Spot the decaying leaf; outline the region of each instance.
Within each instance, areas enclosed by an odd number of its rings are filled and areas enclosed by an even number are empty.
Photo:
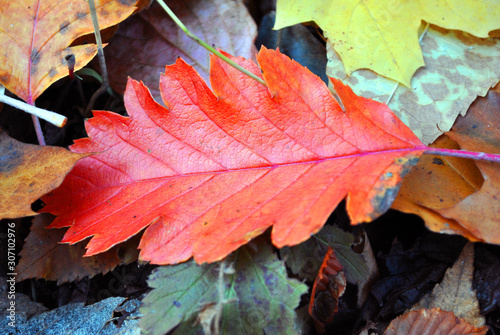
[[[275,29],[307,21],[315,21],[323,30],[342,59],[348,75],[355,70],[362,68],[370,69],[379,74],[400,82],[409,87],[411,78],[416,70],[424,64],[418,40],[418,30],[423,20],[447,29],[462,30],[483,38],[488,37],[488,32],[499,28],[500,6],[495,0],[486,1],[476,0],[456,0],[452,2],[444,0],[420,1],[409,1],[401,2],[396,0],[372,1],[344,0],[340,1],[320,0],[306,2],[298,0],[279,0],[277,4],[277,16]]]
[[[208,51],[188,37],[155,1],[148,10],[142,12],[121,24],[117,33],[106,48],[110,83],[114,89],[121,93],[125,91],[128,77],[139,78],[149,87],[154,98],[158,103],[162,101],[160,91],[156,88],[160,77],[160,73],[164,73],[165,65],[174,63],[178,57],[182,57],[188,64],[193,66],[208,84],[209,75],[210,55]],[[212,44],[235,56],[240,56],[250,59],[254,57],[256,50],[253,44],[256,34],[256,25],[242,1],[224,0],[187,0],[183,1],[171,0],[166,3],[190,31],[207,43]]]
[[[31,204],[43,195],[58,187],[77,161],[82,158],[86,157],[90,154],[78,154],[59,147],[40,146],[22,143],[10,137],[0,129],[0,218],[15,218],[38,214],[31,210]]]
[[[88,257],[83,257],[85,250],[83,243],[72,246],[58,243],[65,234],[65,229],[54,230],[45,228],[55,219],[51,214],[42,214],[34,218],[30,233],[26,239],[20,254],[21,258],[16,268],[17,276],[15,280],[19,282],[29,278],[42,278],[48,280],[57,281],[57,285],[67,282],[79,280],[85,277],[92,277],[97,274],[104,274],[112,270],[117,266],[123,264],[127,264],[137,259],[138,253],[137,246],[139,242],[136,237],[99,255]]]
[[[429,233],[423,239],[419,240],[409,249],[405,249],[399,241],[395,240],[388,254],[379,254],[379,260],[384,260],[388,275],[373,283],[370,293],[382,307],[378,314],[380,318],[389,319],[409,309],[416,303],[441,280],[445,272],[456,260],[465,243],[464,239],[458,236],[441,235]]]
[[[295,309],[299,303],[301,295],[307,291],[307,286],[294,279],[288,279],[284,265],[273,252],[266,239],[261,239],[239,250],[235,254],[228,257],[224,262],[233,262],[234,271],[224,275],[222,284],[219,280],[219,263],[198,266],[192,261],[177,265],[160,267],[151,274],[148,284],[154,289],[144,298],[141,310],[143,314],[140,323],[142,330],[149,334],[164,334],[182,322],[175,334],[200,333],[201,325],[196,328],[194,315],[219,301],[219,289],[223,288],[224,304],[221,317],[220,334],[292,334],[294,327]]]
[[[440,210],[453,206],[480,189],[484,181],[481,173],[474,161],[460,158],[432,155],[423,155],[413,170],[404,178],[400,191],[393,204],[392,208],[408,213],[414,213],[423,218],[428,228],[434,232],[460,234],[472,241],[478,241],[477,237],[454,220],[440,215]],[[454,149],[460,149],[459,145],[444,134],[435,141],[431,147]]]
[[[0,82],[10,91],[28,103],[33,104],[37,97],[54,82],[69,74],[66,57],[75,56],[75,71],[86,65],[95,55],[98,47],[94,44],[70,46],[74,40],[80,36],[94,32],[87,1],[77,0],[58,1],[44,0],[22,0],[16,1],[0,0],[0,43],[3,47],[0,57]],[[136,9],[135,0],[95,0],[100,29],[117,24],[126,18]]]
[[[358,307],[362,306],[369,294],[369,289],[373,281],[378,275],[378,267],[372,251],[370,243],[364,229],[357,238],[350,233],[344,231],[336,227],[327,225],[309,239],[301,244],[291,247],[284,247],[280,249],[280,254],[292,273],[298,276],[299,279],[305,280],[313,282],[320,268],[322,259],[330,246],[333,248],[337,259],[343,267],[345,276],[348,282],[358,286]]]
[[[485,241],[489,243],[500,243],[500,234],[497,228],[500,223],[500,168],[498,164],[479,161],[475,162],[447,157],[439,157],[431,155],[423,157],[417,166],[403,181],[400,194],[394,203],[394,208],[404,211],[421,215],[430,229],[438,232],[462,234],[472,241]],[[460,117],[447,136],[457,142],[441,138],[437,145],[445,143],[444,147],[458,148],[456,142],[463,149],[491,153],[500,153],[500,118],[498,112],[500,108],[500,93],[491,90],[485,98],[479,98],[471,107],[465,117]],[[421,187],[424,182],[429,186]]]
[[[422,300],[411,309],[416,310],[423,308],[429,309],[438,307],[442,310],[452,312],[457,317],[476,327],[483,327],[485,323],[484,317],[480,315],[479,306],[476,296],[476,292],[472,289],[474,253],[474,245],[468,241],[457,260],[451,268],[447,270],[442,281],[434,287],[433,291],[422,298]]]
[[[474,245],[469,242],[464,248],[460,256],[453,266],[446,273],[441,283],[435,286],[432,292],[427,295],[408,312],[392,321],[385,334],[463,334],[486,334],[488,328],[485,324],[484,317],[479,314],[479,307],[475,292],[472,288],[474,252]]]
[[[332,248],[328,247],[327,251],[313,286],[309,307],[309,314],[318,322],[323,325],[327,325],[333,321],[334,314],[338,311],[338,300],[344,293],[346,286],[346,279],[341,265],[335,256],[335,254]]]
[[[447,335],[451,334],[458,335],[483,335],[487,333],[487,327],[475,327],[458,318],[451,312],[442,311],[441,309],[437,308],[431,309],[422,309],[409,312],[393,320],[384,333],[384,335],[399,335],[403,334],[408,335],[419,335],[423,334],[442,335]]]
[[[220,260],[273,225],[272,240],[276,246],[294,245],[304,241],[321,228],[338,203],[347,196],[347,210],[353,223],[370,221],[387,211],[397,193],[402,178],[416,162],[425,148],[410,130],[383,104],[356,96],[338,80],[333,83],[346,108],[344,112],[324,83],[302,66],[276,51],[262,48],[258,56],[261,70],[253,62],[238,58],[233,59],[257,75],[263,74],[267,87],[248,77],[217,58],[212,57],[211,74],[212,92],[194,70],[181,59],[167,68],[161,78],[160,87],[166,108],[156,103],[143,84],[129,80],[124,100],[130,118],[108,112],[94,112],[95,117],[85,123],[90,138],[77,140],[70,150],[77,152],[102,152],[82,161],[65,180],[64,185],[43,199],[47,205],[42,211],[58,215],[51,227],[70,227],[62,242],[75,243],[93,236],[87,247],[87,256],[100,253],[125,240],[147,227],[140,244],[140,258],[158,264],[174,264],[194,257],[198,263]]]
[[[498,229],[500,222],[500,164],[486,161],[476,161],[485,181],[480,190],[451,207],[439,211],[445,216],[456,220],[466,229],[472,232],[477,238],[489,243],[500,244],[500,230]],[[479,100],[477,104],[470,109],[466,117],[458,119],[451,131],[447,135],[457,142],[462,149],[479,151],[491,153],[500,153],[500,115],[499,111],[500,105],[500,93],[491,91],[486,98]]]
[[[362,307],[369,295],[371,286],[376,279],[377,279],[379,275],[379,271],[377,263],[366,231],[362,230],[363,231],[359,231],[357,237],[353,246],[353,251],[361,256],[367,268],[367,274],[362,279],[357,281],[358,288],[357,295],[358,295],[357,304],[358,308]]]
[[[411,87],[399,85],[390,100],[388,105],[401,120],[426,144],[431,143],[444,132],[449,131],[456,119],[460,115],[464,116],[470,106],[478,96],[485,96],[489,88],[495,85],[500,79],[500,40],[491,38],[478,38],[459,31],[448,31],[435,26],[430,26],[422,39],[421,44],[425,65],[416,72],[411,81]],[[340,58],[334,50],[332,44],[328,41],[327,46],[328,57],[327,74],[348,83],[356,94],[382,102],[387,102],[396,86],[396,82],[378,75],[368,70],[358,70],[351,74],[347,73]]]
[[[280,254],[293,274],[297,274],[300,279],[304,279],[313,282],[315,279],[321,266],[321,261],[330,246],[335,250],[336,257],[344,269],[346,277],[348,282],[355,284],[361,283],[369,276],[367,264],[361,255],[352,250],[352,246],[354,242],[354,235],[332,226],[325,226],[316,234],[306,241],[298,245],[291,247],[285,247],[280,250]]]

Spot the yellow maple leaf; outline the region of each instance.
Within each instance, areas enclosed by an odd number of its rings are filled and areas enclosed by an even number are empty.
[[[276,21],[274,30],[302,22],[314,21],[321,27],[341,58],[348,74],[360,68],[367,68],[387,77],[400,82],[409,87],[411,78],[416,70],[424,64],[418,40],[418,30],[423,20],[444,28],[462,30],[479,37],[488,37],[488,32],[500,27],[500,2],[496,0],[456,0],[452,1],[440,0],[405,1],[397,0],[317,0],[313,1],[287,0],[278,0]]]

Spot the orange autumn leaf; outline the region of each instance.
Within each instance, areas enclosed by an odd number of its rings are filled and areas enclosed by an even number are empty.
[[[0,218],[15,218],[37,214],[31,210],[31,204],[40,197],[59,186],[63,180],[65,176],[79,159],[88,156],[88,154],[80,154],[71,152],[64,148],[47,146],[39,146],[20,142],[10,137],[0,129]]]
[[[441,210],[443,215],[459,222],[464,228],[469,230],[477,238],[488,243],[500,244],[500,232],[498,228],[500,224],[500,165],[492,162],[478,161],[476,163],[483,176],[484,182],[478,191],[451,207]],[[459,118],[447,135],[458,143],[462,149],[493,153],[500,153],[500,116],[498,112],[500,107],[500,93],[491,90],[486,97],[478,99],[471,107],[466,116]]]
[[[16,1],[0,0],[0,45],[4,46],[4,50],[0,54],[0,82],[10,91],[30,104],[53,83],[59,79],[68,75],[68,68],[67,57],[74,54],[76,62],[74,66],[75,71],[86,65],[95,55],[98,47],[94,44],[70,46],[74,40],[79,37],[93,32],[93,27],[90,15],[88,2],[79,0],[56,1],[44,0],[20,0]],[[122,1],[118,0],[96,0],[96,8],[99,24],[101,29],[117,24],[126,18],[136,9],[135,0]]]
[[[393,208],[406,212],[418,214],[424,219],[428,228],[437,232],[461,234],[472,241],[484,241],[490,243],[500,244],[500,235],[497,228],[500,223],[500,169],[499,165],[491,162],[466,160],[458,158],[426,155],[419,162],[415,169],[411,171],[402,184],[401,191],[393,204]],[[486,97],[477,99],[471,106],[465,117],[459,117],[450,132],[436,142],[436,146],[456,148],[492,153],[500,153],[500,132],[498,111],[500,107],[500,93],[491,90]]]
[[[477,241],[477,237],[454,220],[440,215],[440,210],[453,206],[478,190],[484,181],[480,171],[473,160],[435,155],[423,155],[413,170],[404,178],[400,191],[391,208],[404,212],[416,214],[423,218],[429,230],[442,233],[460,234],[472,241]],[[454,149],[460,149],[459,145],[444,134],[434,142],[431,147]]]
[[[90,138],[77,140],[70,150],[77,152],[101,152],[81,161],[58,189],[43,198],[47,205],[43,210],[59,216],[50,227],[70,227],[62,242],[75,243],[92,236],[87,248],[87,256],[100,253],[146,229],[140,244],[140,258],[158,264],[178,263],[193,257],[199,263],[219,260],[271,227],[273,243],[278,247],[298,244],[320,229],[340,201],[347,197],[347,210],[354,223],[370,221],[387,211],[393,201],[402,178],[416,162],[425,148],[415,135],[383,104],[355,95],[350,88],[335,79],[333,84],[345,107],[344,112],[320,78],[279,52],[263,48],[258,55],[260,70],[254,62],[233,57],[239,64],[266,80],[267,88],[214,57],[211,61],[211,91],[193,68],[180,59],[173,65],[167,66],[160,80],[160,89],[167,109],[155,102],[144,84],[129,79],[124,99],[129,118],[105,111],[94,112],[95,117],[85,123]]]

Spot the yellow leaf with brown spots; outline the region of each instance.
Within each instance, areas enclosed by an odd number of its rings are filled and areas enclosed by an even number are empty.
[[[48,0],[0,0],[0,82],[10,91],[32,105],[37,97],[54,82],[69,74],[66,58],[73,54],[76,59],[75,70],[82,68],[95,56],[97,49],[96,44],[89,44],[74,46],[70,46],[76,38],[94,32],[88,2],[81,0],[52,1]],[[114,25],[122,21],[134,12],[137,0],[95,0],[96,8],[100,29]]]
[[[89,155],[74,153],[64,148],[26,144],[13,139],[0,130],[0,219],[7,218],[14,218],[38,214],[31,210],[31,204],[40,197],[59,186],[78,160]]]

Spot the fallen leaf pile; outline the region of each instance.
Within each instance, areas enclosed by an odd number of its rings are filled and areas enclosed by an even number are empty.
[[[0,110],[0,218],[8,219],[6,251],[9,259],[7,274],[18,282],[32,278],[31,285],[19,285],[16,332],[53,331],[45,321],[86,333],[139,331],[151,334],[301,334],[316,333],[367,334],[484,334],[499,327],[500,287],[497,282],[500,252],[489,244],[500,244],[500,163],[444,156],[450,150],[465,150],[500,159],[500,92],[492,88],[500,80],[500,23],[500,4],[495,0],[420,1],[278,0],[277,4],[252,0],[165,1],[191,32],[264,81],[265,85],[240,72],[196,43],[162,10],[163,4],[144,0],[94,0],[103,39],[111,89],[85,107],[94,85],[105,83],[104,69],[97,60],[89,63],[98,51],[87,1],[0,0],[0,95],[14,95],[31,105],[48,106],[69,119],[66,129],[56,131],[44,122],[36,126],[36,138],[70,148],[25,144],[6,135],[29,142],[32,132],[20,137],[9,106]],[[1,309],[0,328],[12,327],[8,308]],[[108,299],[92,305],[105,296],[120,294],[140,299]],[[102,106],[89,118],[82,112],[92,105]],[[32,298],[55,310],[28,303],[27,289]],[[82,323],[81,314],[92,312],[98,316]],[[10,280],[4,279],[0,292],[8,292]],[[390,208],[418,216],[391,211],[378,221]],[[10,297],[0,299],[4,308]],[[349,227],[373,221],[371,225]]]

